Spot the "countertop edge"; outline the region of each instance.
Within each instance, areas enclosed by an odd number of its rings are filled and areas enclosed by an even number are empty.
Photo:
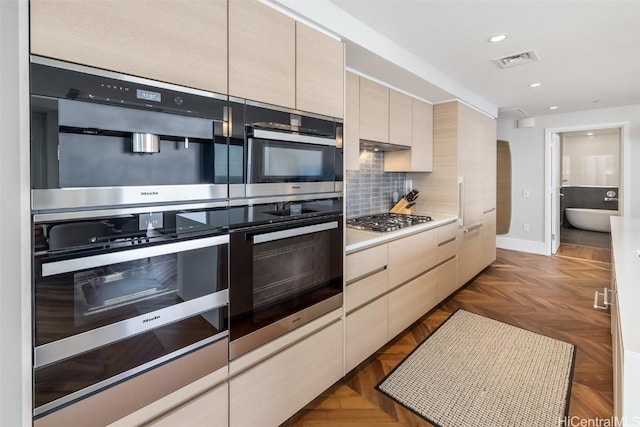
[[[455,222],[458,218],[455,216],[447,216],[437,215],[439,218],[423,224],[413,226],[390,232],[382,233],[349,229],[347,229],[347,233],[356,233],[364,240],[354,243],[349,244],[349,240],[347,236],[345,250],[347,255],[366,249],[373,247],[415,234],[439,227]]]

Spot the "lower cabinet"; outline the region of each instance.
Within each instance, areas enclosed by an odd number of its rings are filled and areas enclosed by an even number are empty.
[[[388,340],[388,297],[385,295],[351,313],[346,316],[345,349],[345,372],[349,372],[359,364],[384,345]]]
[[[207,425],[219,427],[225,427],[229,425],[229,409],[228,384],[225,382],[218,386],[168,413],[168,414],[145,425],[156,427],[172,427],[176,426],[187,427],[197,427]]]
[[[494,209],[483,214],[483,226],[481,229],[482,251],[482,269],[496,260],[496,211]]]
[[[454,257],[440,265],[437,270],[437,301],[440,302],[456,291],[459,287],[457,278],[458,266],[458,259]]]
[[[230,425],[236,427],[277,426],[285,421],[341,378],[343,373],[343,325],[341,320],[332,324],[262,362],[237,375],[229,380],[230,412]]]
[[[389,293],[388,310],[389,308],[388,334],[390,338],[397,335],[409,326],[437,304],[437,269],[433,269]]]

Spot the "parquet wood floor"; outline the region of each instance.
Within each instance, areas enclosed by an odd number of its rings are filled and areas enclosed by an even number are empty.
[[[431,425],[375,390],[374,386],[410,352],[459,307],[463,309],[577,345],[577,351],[568,416],[586,420],[611,418],[613,404],[610,317],[608,312],[596,310],[592,307],[594,291],[610,285],[610,263],[558,256],[550,257],[498,249],[496,261],[478,276],[381,349],[283,425],[288,427],[355,426],[427,426]]]

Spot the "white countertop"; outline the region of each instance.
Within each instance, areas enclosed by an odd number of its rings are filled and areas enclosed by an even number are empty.
[[[640,258],[639,254],[640,248],[640,218],[632,218],[611,216],[612,248],[615,261],[615,270],[617,285],[618,308],[620,319],[620,326],[625,350],[640,353],[640,333],[638,329],[640,322]]]
[[[425,231],[434,228],[457,221],[457,216],[450,215],[427,213],[419,213],[419,215],[427,215],[431,217],[432,221],[418,225],[408,227],[394,231],[381,233],[377,232],[351,229],[349,228],[346,229],[346,253],[348,254],[356,251],[375,246],[413,234]]]

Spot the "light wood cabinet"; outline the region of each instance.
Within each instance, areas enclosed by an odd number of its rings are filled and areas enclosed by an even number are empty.
[[[346,72],[345,81],[345,112],[344,123],[345,129],[343,137],[343,148],[346,170],[359,170],[360,140],[360,114],[359,110],[360,96],[360,77],[350,72]]]
[[[387,328],[389,315],[388,312],[388,297],[385,295],[346,316],[345,347],[345,373],[350,371],[381,347],[389,340]]]
[[[411,146],[411,150],[393,151],[385,152],[384,165],[385,172],[431,172],[433,169],[433,106],[429,104],[416,99],[412,99],[411,111],[412,119],[411,127],[412,131]]]
[[[359,96],[360,112],[360,139],[382,142],[389,142],[389,88],[364,78],[360,78]]]
[[[229,95],[291,108],[295,108],[296,100],[296,23],[293,19],[256,0],[229,0],[228,8],[229,30]]]
[[[442,301],[458,289],[459,285],[457,277],[458,271],[458,258],[456,257],[438,266],[437,273],[437,298],[438,302]]]
[[[297,21],[296,26],[296,109],[340,118],[344,118],[344,44],[340,41],[324,34]]]
[[[427,273],[420,276],[388,294],[389,319],[388,324],[389,337],[394,337],[409,326],[437,304],[438,300],[437,277],[437,269],[433,269]]]
[[[86,1],[82,0],[30,0],[31,53],[81,64],[219,93],[227,93],[227,0],[200,0],[184,1],[162,0],[128,0],[125,9],[121,0]]]
[[[436,265],[437,261],[437,229],[431,229],[424,232],[414,234],[398,240],[389,243],[389,287],[391,288],[423,273]]]
[[[345,292],[345,310],[347,313],[365,304],[383,294],[388,290],[388,271],[384,269],[355,282],[347,285]]]
[[[389,91],[389,143],[410,146],[413,144],[413,107],[412,98],[391,88]]]
[[[388,244],[383,244],[346,255],[345,268],[345,280],[347,284],[361,277],[368,275],[376,270],[381,269],[388,265],[389,260],[388,256],[389,256]]]
[[[483,221],[482,219],[483,227],[481,228],[482,256],[482,269],[496,260],[496,211],[494,209],[483,214]]]
[[[233,377],[229,381],[230,411],[230,426],[278,426],[342,377],[343,371],[343,325],[341,319],[264,361]]]
[[[229,410],[228,383],[221,384],[213,389],[202,394],[188,403],[184,404],[161,417],[145,425],[151,427],[172,427],[178,425],[188,427],[196,427],[206,425],[210,425],[218,427],[224,427],[229,425]]]

